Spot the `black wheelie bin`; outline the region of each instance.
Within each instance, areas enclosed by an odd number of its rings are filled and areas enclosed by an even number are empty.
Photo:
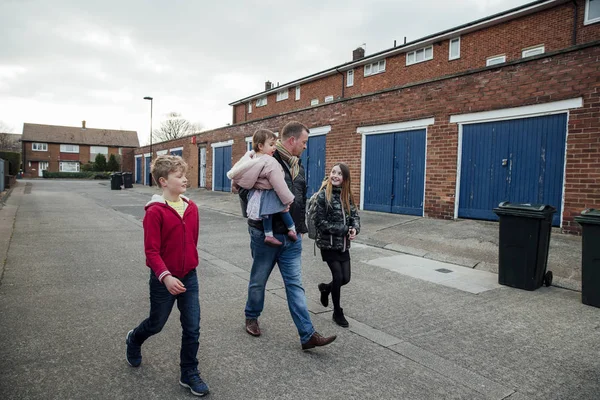
[[[581,272],[582,278],[582,303],[590,306],[600,307],[600,210],[588,209],[583,211],[579,217],[574,218],[582,227],[582,268]]]
[[[532,291],[544,285],[550,286],[552,282],[552,272],[546,271],[551,231],[552,217],[556,209],[550,205],[502,202],[493,210],[499,217],[499,271],[498,278],[499,284]]]

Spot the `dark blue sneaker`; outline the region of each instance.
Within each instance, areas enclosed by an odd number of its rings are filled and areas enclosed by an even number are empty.
[[[192,370],[182,374],[179,382],[181,386],[191,389],[191,393],[197,396],[204,396],[209,393],[209,389],[206,383],[202,379],[199,374],[198,370]]]
[[[133,344],[131,338],[134,330],[130,330],[127,335],[126,340],[127,349],[126,352],[126,359],[130,366],[134,367],[138,367],[141,363],[142,359],[141,350],[141,346]]]

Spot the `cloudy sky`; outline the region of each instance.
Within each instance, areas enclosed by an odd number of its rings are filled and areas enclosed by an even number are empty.
[[[531,2],[527,0],[348,0],[343,1],[313,0],[294,1],[278,0],[61,0],[0,0],[0,124],[20,134],[24,122],[76,126],[86,119],[88,127],[137,130],[141,145],[148,142],[150,126],[150,102],[142,99],[146,96],[154,97],[153,127],[157,127],[169,112],[175,111],[206,129],[217,128],[231,122],[232,110],[228,103],[262,91],[266,80],[282,84],[351,60],[351,51],[366,42],[366,55],[393,47],[393,41],[409,41]]]

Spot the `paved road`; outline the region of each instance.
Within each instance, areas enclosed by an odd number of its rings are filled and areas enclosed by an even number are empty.
[[[303,353],[287,308],[279,273],[272,276],[261,325],[265,335],[253,339],[243,331],[243,311],[250,263],[247,231],[243,219],[201,203],[200,267],[202,322],[199,358],[203,376],[210,386],[212,399],[346,399],[350,398],[417,399],[597,399],[600,392],[600,309],[582,305],[579,292],[552,287],[530,292],[495,285],[489,276],[462,271],[459,284],[436,278],[435,270],[463,268],[450,264],[431,265],[394,251],[363,245],[353,248],[353,280],[343,292],[343,306],[350,319],[351,329],[338,328],[331,321],[331,310],[319,306],[317,284],[328,277],[327,267],[313,253],[312,241],[306,240],[303,253],[304,281],[314,324],[324,334],[338,333],[338,341],[325,348]],[[193,397],[177,384],[179,335],[177,309],[161,334],[151,338],[143,348],[144,362],[138,370],[128,366],[124,359],[124,336],[148,311],[148,269],[144,265],[141,222],[143,206],[149,197],[145,191],[111,191],[105,182],[40,181],[23,182],[13,191],[1,213],[15,212],[15,223],[0,284],[0,399],[74,399],[189,398]]]

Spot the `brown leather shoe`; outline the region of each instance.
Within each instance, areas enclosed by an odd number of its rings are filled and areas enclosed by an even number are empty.
[[[257,337],[261,335],[261,333],[257,319],[251,319],[247,318],[245,324],[246,332],[253,336]]]
[[[307,350],[316,347],[324,346],[329,344],[333,342],[336,338],[336,335],[331,336],[329,337],[325,337],[320,334],[316,331],[311,337],[308,342],[302,344],[302,350]]]
[[[264,243],[272,247],[278,247],[282,245],[282,242],[272,236],[265,236]]]

